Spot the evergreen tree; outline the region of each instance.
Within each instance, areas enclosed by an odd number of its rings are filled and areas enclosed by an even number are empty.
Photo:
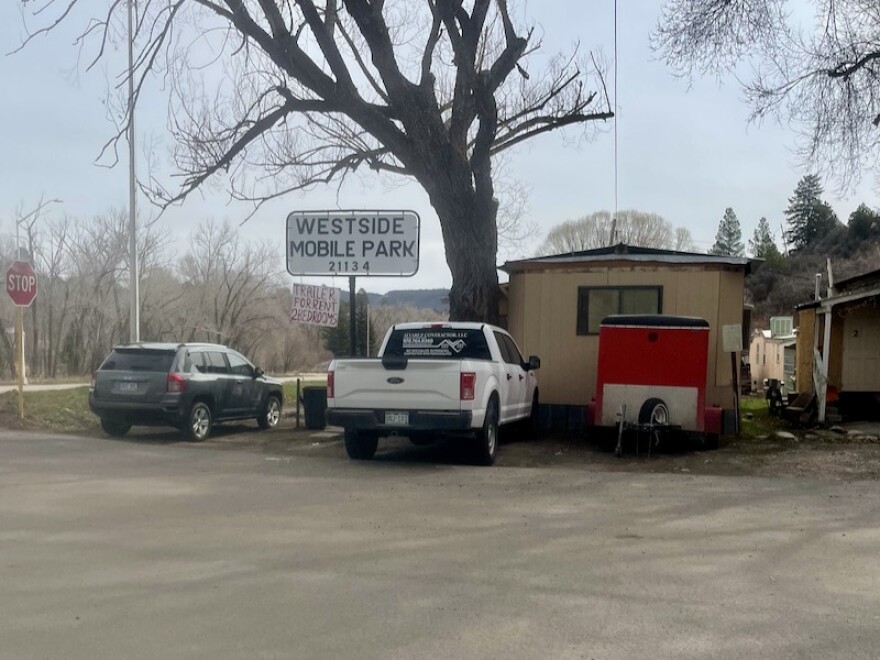
[[[852,238],[859,241],[876,237],[880,237],[880,214],[863,203],[850,216],[848,222],[848,228]]]
[[[797,185],[793,197],[789,198],[789,205],[785,213],[789,227],[786,237],[793,250],[800,250],[820,240],[829,234],[839,223],[835,213],[829,205],[820,198],[823,192],[821,184],[817,175],[807,175],[802,178]]]
[[[356,294],[355,327],[355,342],[356,350],[353,354],[350,350],[350,304],[341,301],[337,326],[333,328],[323,328],[322,333],[324,347],[336,357],[349,356],[366,356],[370,354],[375,355],[378,349],[375,330],[372,319],[368,320],[368,307],[369,303],[367,293],[362,289]],[[367,340],[369,336],[369,344]]]
[[[341,301],[338,318],[338,322],[336,327],[328,327],[322,329],[322,337],[325,349],[331,353],[335,357],[350,356],[349,346],[350,342],[349,305]]]
[[[767,260],[774,260],[780,256],[780,253],[773,238],[769,223],[766,217],[761,217],[755,230],[752,238],[749,242],[749,249],[752,256],[756,258]]]
[[[365,290],[361,289],[356,295],[356,343],[358,356],[365,356],[376,355],[378,348],[375,332],[369,312],[369,301],[368,296]]]
[[[742,241],[742,236],[741,227],[738,219],[732,208],[728,207],[725,211],[717,232],[715,242],[710,250],[710,254],[737,256],[743,256],[745,251],[744,245]]]

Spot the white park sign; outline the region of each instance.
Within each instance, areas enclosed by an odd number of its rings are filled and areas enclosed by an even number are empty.
[[[287,270],[291,275],[398,276],[411,276],[418,272],[420,219],[414,211],[294,211],[288,215],[286,238]]]
[[[340,300],[340,290],[335,287],[295,284],[293,286],[293,296],[290,314],[290,321],[326,327],[337,327],[338,323]]]

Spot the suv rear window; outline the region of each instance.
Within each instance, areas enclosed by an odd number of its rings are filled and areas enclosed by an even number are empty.
[[[382,357],[398,357],[428,359],[450,359],[448,358],[491,360],[491,354],[482,329],[427,328],[395,329],[390,336]]]
[[[142,349],[123,350],[117,349],[112,352],[100,367],[99,371],[129,371],[152,372],[169,372],[175,356],[175,351],[166,351]]]

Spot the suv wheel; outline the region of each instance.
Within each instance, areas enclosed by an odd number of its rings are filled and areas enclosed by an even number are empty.
[[[281,412],[281,401],[277,395],[269,395],[257,420],[258,427],[262,430],[272,429],[276,427],[280,420]]]
[[[204,441],[210,434],[212,426],[212,415],[209,406],[203,402],[197,402],[191,407],[185,432],[192,439],[198,441]]]
[[[100,420],[101,427],[108,435],[116,437],[122,437],[130,430],[131,424],[125,421],[102,417]]]

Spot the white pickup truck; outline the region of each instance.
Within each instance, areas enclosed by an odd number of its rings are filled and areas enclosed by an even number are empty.
[[[405,435],[417,444],[434,434],[459,434],[473,438],[477,461],[488,466],[495,461],[499,426],[521,421],[529,434],[536,432],[539,396],[535,370],[541,366],[537,355],[524,360],[515,342],[505,330],[484,323],[448,322],[444,323],[409,323],[392,326],[386,335],[377,358],[336,359],[329,365],[327,384],[327,421],[331,425],[344,427],[346,452],[353,460],[373,458],[380,436]]]

